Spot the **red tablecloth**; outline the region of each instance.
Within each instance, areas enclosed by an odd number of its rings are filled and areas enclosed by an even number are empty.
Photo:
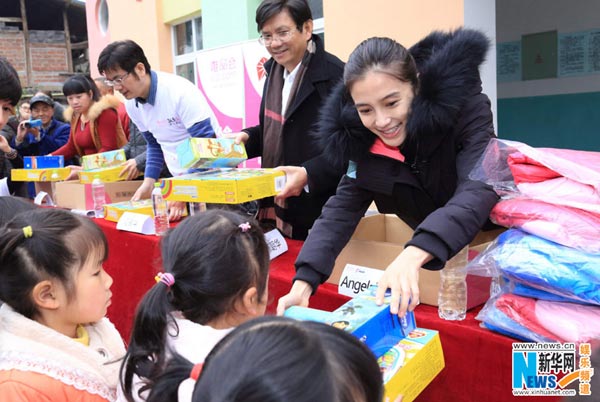
[[[444,369],[419,397],[418,402],[503,402],[510,401],[557,402],[559,397],[512,397],[512,339],[481,328],[478,321],[474,318],[479,308],[471,310],[464,321],[458,322],[445,321],[439,318],[435,307],[421,305],[416,308],[417,324],[421,327],[439,330],[446,364]],[[160,268],[160,251],[157,237],[118,231],[114,223],[102,220],[96,220],[108,238],[109,258],[105,265],[107,272],[113,276],[113,299],[107,315],[127,341],[129,337],[136,305],[148,288],[154,284],[154,275]],[[273,313],[278,299],[290,289],[294,270],[293,263],[303,242],[288,241],[289,251],[272,261],[269,278],[269,296],[270,302],[267,312]],[[323,284],[311,299],[311,307],[331,311],[349,299],[337,293],[337,287],[330,284]]]

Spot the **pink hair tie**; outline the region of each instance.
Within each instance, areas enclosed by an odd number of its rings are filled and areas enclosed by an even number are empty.
[[[164,273],[160,272],[155,276],[155,280],[158,284],[160,282],[164,283],[169,289],[175,282],[175,279],[173,275],[169,273]]]
[[[244,233],[251,229],[251,224],[250,226],[249,222],[246,222],[239,225],[238,225],[242,232],[244,232]]]

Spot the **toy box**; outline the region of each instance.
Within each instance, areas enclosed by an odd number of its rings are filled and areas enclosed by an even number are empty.
[[[416,327],[414,313],[409,311],[403,319],[389,313],[389,296],[383,306],[376,306],[375,301],[376,286],[372,287],[332,312],[294,306],[287,309],[284,315],[295,319],[319,321],[348,331],[365,343],[374,353],[382,372],[385,388],[384,402],[393,402],[402,394],[404,402],[412,402],[445,366],[442,348],[438,332]]]
[[[153,216],[153,211],[151,198],[146,200],[132,201],[124,201],[105,205],[104,214],[106,220],[117,222],[125,212],[133,212],[144,215]],[[188,215],[187,211],[185,208],[182,213],[182,218]]]
[[[64,168],[64,156],[61,155],[57,156],[24,156],[24,169],[33,169],[56,168]]]
[[[33,169],[11,169],[11,181],[24,181],[47,182],[53,182],[65,180],[70,175],[71,171],[71,167],[65,167],[61,168]]]
[[[285,315],[292,318],[303,320],[309,320],[323,322],[351,333],[367,345],[377,357],[381,356],[416,328],[414,313],[409,311],[403,319],[389,312],[389,296],[381,307],[375,303],[376,286],[373,286],[349,301],[332,312],[328,312],[302,307],[293,306],[286,310]]]
[[[126,201],[115,203],[105,205],[104,213],[105,219],[110,221],[117,222],[124,212],[133,212],[150,216],[153,216],[153,212],[152,203],[150,199],[134,201]]]
[[[348,264],[383,270],[404,250],[404,244],[412,238],[413,231],[408,225],[395,215],[380,214],[376,213],[362,218],[351,239],[338,256],[332,273],[327,282],[338,285],[344,268]],[[440,283],[440,272],[427,270],[422,268],[419,273],[420,302],[428,305],[437,306]],[[483,304],[489,299],[490,278],[471,275],[467,275],[467,309]],[[483,249],[505,229],[500,229],[487,232],[480,232],[469,245],[469,250],[476,254]],[[466,257],[464,263],[468,263]]]
[[[118,166],[123,164],[126,160],[125,151],[121,149],[116,150],[93,154],[83,156],[81,159],[81,163],[83,170],[88,170],[104,168]]]
[[[384,354],[378,358],[378,363],[382,371],[385,389],[384,402],[393,402],[402,394],[402,402],[412,402],[441,371],[445,366],[443,351],[438,331],[420,328],[416,328]]]
[[[163,196],[170,201],[198,202],[232,204],[236,204],[272,196],[282,190],[285,184],[285,175],[281,170],[267,169],[215,169],[204,172],[199,172],[161,180],[161,187]]]
[[[120,173],[124,167],[120,166],[115,166],[111,167],[100,168],[91,170],[82,170],[79,174],[79,178],[81,183],[92,183],[92,182],[96,176],[104,183],[123,181],[127,179],[126,175],[120,176]]]
[[[92,197],[91,184],[84,184],[76,180],[59,182],[54,184],[53,198],[57,206],[72,209],[89,210],[93,209],[93,201]],[[119,182],[104,183],[106,202],[108,204],[130,200],[138,188],[142,183],[142,181],[119,181]]]
[[[212,168],[235,167],[246,160],[247,156],[245,148],[243,144],[235,144],[234,139],[226,138],[189,138],[179,145],[176,150],[179,163],[184,168]]]

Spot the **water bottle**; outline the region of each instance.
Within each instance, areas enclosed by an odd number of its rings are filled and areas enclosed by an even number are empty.
[[[444,268],[440,271],[441,281],[440,289],[438,295],[438,314],[440,318],[447,320],[463,320],[466,316],[467,299],[466,268],[468,256],[468,246],[466,246],[454,257],[448,260]]]
[[[98,176],[95,176],[92,182],[92,197],[93,201],[94,213],[95,218],[104,218],[105,193],[105,189],[104,185]]]
[[[152,192],[151,197],[154,216],[155,232],[156,235],[159,236],[165,235],[169,228],[169,223],[167,201],[163,198],[160,187],[160,183],[157,182]]]

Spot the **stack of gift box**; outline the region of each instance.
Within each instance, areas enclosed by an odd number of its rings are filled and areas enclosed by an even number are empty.
[[[395,401],[401,395],[403,402],[412,402],[445,366],[439,335],[437,331],[416,327],[414,312],[409,312],[402,318],[390,313],[388,297],[382,306],[375,303],[375,287],[371,287],[332,312],[328,312],[305,307],[294,306],[285,311],[285,315],[300,320],[310,320],[326,323],[351,333],[368,346],[376,357],[382,372],[385,388],[385,401]]]

